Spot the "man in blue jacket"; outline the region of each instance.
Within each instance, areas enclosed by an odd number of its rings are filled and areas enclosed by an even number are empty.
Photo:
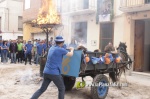
[[[39,44],[37,46],[36,51],[37,49],[36,53],[37,57],[36,58],[36,65],[38,65],[39,61],[39,57],[43,55],[41,54],[44,54],[44,50],[43,43],[42,41],[39,41]]]
[[[64,40],[62,36],[57,36],[55,39],[56,45],[51,47],[49,50],[46,63],[43,73],[44,73],[44,80],[40,89],[36,91],[33,95],[31,99],[38,99],[38,98],[47,88],[51,81],[55,82],[54,83],[57,87],[59,91],[58,99],[64,99],[65,89],[65,88],[62,76],[61,75],[61,70],[63,55],[66,55],[71,57],[73,54],[74,48],[72,48],[71,46],[70,51],[69,53],[66,49],[62,48],[63,44],[64,44]]]
[[[25,66],[27,63],[27,58],[28,58],[30,66],[31,64],[32,66],[31,62],[32,54],[33,44],[31,44],[31,40],[29,40],[27,44],[26,44],[24,49],[25,53]]]

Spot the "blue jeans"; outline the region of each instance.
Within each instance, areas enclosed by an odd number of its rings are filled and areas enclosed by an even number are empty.
[[[3,52],[1,50],[1,62],[3,62]]]
[[[16,53],[14,52],[15,53],[11,53],[11,63],[16,63]]]
[[[2,62],[8,62],[8,56],[7,58],[8,52],[3,52],[2,55],[3,59],[2,57]]]
[[[36,54],[36,66],[39,62],[40,55],[41,56],[43,55],[40,54]]]
[[[32,54],[33,53],[25,53],[25,65],[27,63],[27,59],[28,59],[30,64],[31,64]]]
[[[54,83],[57,87],[59,91],[58,99],[64,99],[65,89],[65,88],[62,76],[60,75],[56,75],[44,74],[44,80],[40,89],[35,92],[31,98],[32,99],[38,99],[38,98],[42,93],[46,91],[47,88],[51,81],[55,82]]]

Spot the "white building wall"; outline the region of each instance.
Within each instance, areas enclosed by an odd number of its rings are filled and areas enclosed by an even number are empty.
[[[123,14],[123,12],[119,10],[120,5],[121,1],[122,0],[114,0],[114,16],[117,16]]]
[[[95,49],[99,49],[99,24],[96,24],[95,16],[96,18],[95,14],[88,14],[83,15],[80,15],[72,17],[71,16],[69,20],[68,18],[68,24],[66,24],[65,28],[64,26],[65,30],[63,30],[63,35],[65,38],[67,42],[65,43],[69,44],[71,42],[71,38],[73,35],[74,34],[72,30],[73,26],[72,27],[73,23],[80,22],[87,22],[87,42],[86,47],[87,47],[89,51],[94,51]],[[69,27],[68,25],[69,23]]]
[[[1,30],[3,31],[8,29],[8,26],[6,22],[8,19],[7,15],[8,17],[8,10],[6,6],[7,6],[7,2],[5,1],[1,3],[0,4],[0,10],[1,24]],[[6,25],[7,25],[7,26],[6,27]]]
[[[87,46],[88,50],[91,50],[92,51],[96,49],[99,49],[100,41],[100,24],[96,24],[96,18],[95,14],[93,15],[81,13],[82,14],[80,14],[76,16],[72,16],[71,15],[69,24],[71,25],[64,27],[66,28],[70,27],[69,28],[67,32],[70,32],[68,33],[70,38],[67,39],[71,39],[71,38],[72,30],[71,32],[72,23],[77,22],[85,22],[86,20],[87,24]],[[119,9],[121,1],[119,0],[114,0],[114,16],[113,20],[114,24],[114,42],[113,42],[116,47],[118,46],[120,42],[126,42],[128,47],[128,50],[130,50],[130,46],[131,46],[130,44],[131,38],[129,33],[130,29],[126,30],[126,25],[125,21],[129,21],[126,19],[126,15],[121,11]],[[92,1],[93,8],[95,8],[95,12],[96,14],[96,10],[97,0],[90,0],[90,6]],[[81,0],[75,3],[81,3],[76,6],[77,7],[81,7],[82,9],[81,4],[82,6]],[[75,1],[72,0],[72,2],[75,2]],[[70,40],[66,40],[69,41],[70,43]],[[72,3],[70,4],[74,5]],[[75,9],[76,11],[78,10],[76,9]],[[129,26],[131,26],[130,23]],[[96,42],[95,43],[95,44],[92,43]]]
[[[98,24],[96,24],[95,16],[92,16],[90,20],[88,20],[88,23],[87,30],[88,28],[87,33],[87,47],[89,51],[94,51],[95,49],[99,49],[99,45],[100,33],[100,25]]]
[[[124,22],[125,20],[125,16],[122,11],[119,10],[120,5],[121,1],[122,0],[114,0],[114,20],[113,18],[114,26],[114,46],[117,47],[118,47],[119,43],[121,42],[125,42],[124,39],[125,34],[126,34],[124,30],[125,28]]]
[[[23,10],[23,2],[20,2],[12,0],[7,0],[5,1],[0,3],[0,10],[1,24],[1,28],[2,34],[1,32],[0,36],[2,36],[2,39],[7,39],[5,40],[12,39],[17,39],[19,35],[20,36],[23,36],[22,31],[18,31],[18,16],[22,16]]]
[[[7,4],[7,7],[9,7],[9,31],[14,31],[12,30],[17,31],[18,31],[18,16],[22,16],[23,12],[23,2],[13,1],[10,0]],[[22,32],[21,30],[20,32]]]
[[[0,7],[6,7],[7,3],[7,0],[4,1],[0,3]]]
[[[115,17],[113,21],[114,23],[114,46],[117,47],[118,47],[119,43],[121,42],[125,42],[123,37],[126,36],[123,34],[126,34],[124,30],[125,29],[124,22],[124,17],[122,16],[117,16],[119,17]]]
[[[0,36],[2,36],[2,39],[5,40],[11,40],[9,39],[14,40],[18,39],[18,36],[22,36],[22,33],[2,33]]]

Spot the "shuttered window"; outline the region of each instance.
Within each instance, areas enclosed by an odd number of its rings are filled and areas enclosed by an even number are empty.
[[[150,3],[150,0],[145,0],[146,5],[147,4]]]
[[[23,29],[23,27],[22,16],[18,16],[18,31],[22,31]]]
[[[89,7],[89,0],[83,0],[83,9],[88,9]]]

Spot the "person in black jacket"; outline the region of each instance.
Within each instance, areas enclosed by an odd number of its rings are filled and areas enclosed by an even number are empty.
[[[16,60],[17,48],[18,50],[16,40],[12,40],[11,44],[10,45],[9,49],[11,56],[11,63],[16,63]]]

